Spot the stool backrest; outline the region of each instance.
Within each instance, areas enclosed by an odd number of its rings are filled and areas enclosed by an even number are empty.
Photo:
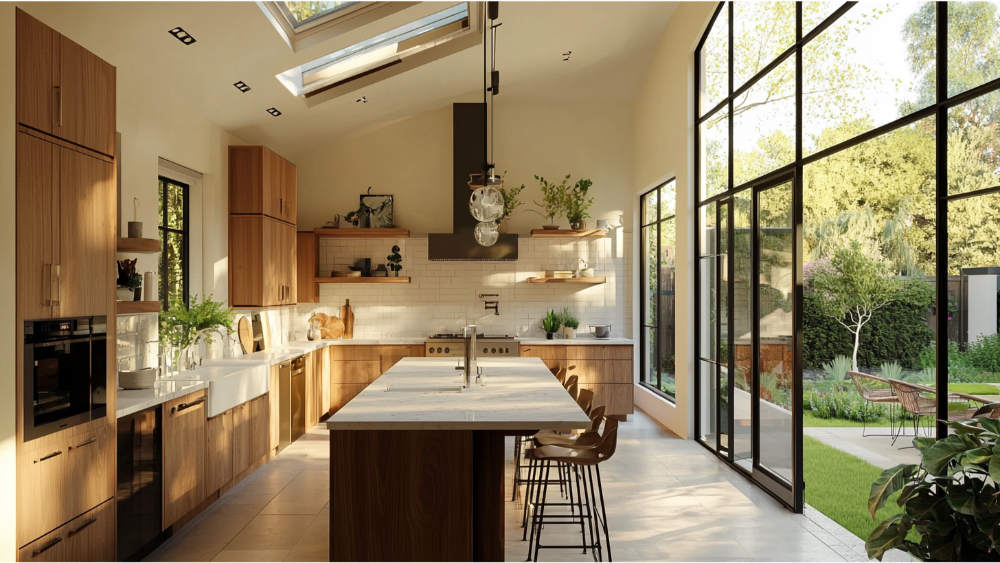
[[[602,461],[609,459],[615,453],[617,444],[617,432],[619,424],[618,419],[612,418],[605,418],[605,425],[600,444],[597,449],[597,451]]]
[[[578,396],[577,401],[583,410],[589,415],[591,409],[594,396],[594,391],[587,389],[581,389]]]
[[[578,383],[578,376],[574,375],[570,375],[564,382],[564,386],[568,389],[571,385]]]
[[[579,389],[578,385],[575,380],[567,389],[570,396],[575,400],[577,400],[579,395]]]
[[[604,414],[606,409],[604,405],[599,405],[592,408],[591,412],[589,413],[591,417],[592,423],[590,430],[592,432],[598,432],[600,429],[600,427],[604,420]]]

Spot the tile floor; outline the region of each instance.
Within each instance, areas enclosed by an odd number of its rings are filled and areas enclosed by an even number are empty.
[[[744,561],[865,561],[863,542],[821,514],[807,507],[805,515],[794,515],[696,443],[678,438],[639,410],[631,421],[621,426],[616,456],[602,468],[610,525],[612,555],[615,560]],[[329,512],[328,433],[324,426],[318,426],[224,496],[146,559],[152,561],[327,561]],[[519,505],[507,502],[507,561],[525,561],[528,545],[521,537]],[[539,561],[592,561],[591,555],[575,550],[542,550]],[[548,526],[543,532],[543,543],[567,543],[580,539],[568,526]],[[885,559],[894,561],[910,559],[901,553]],[[508,484],[513,467],[508,463]],[[512,442],[508,446],[508,456],[512,456]]]

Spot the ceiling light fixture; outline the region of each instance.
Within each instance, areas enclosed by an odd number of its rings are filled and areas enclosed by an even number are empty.
[[[494,97],[499,94],[500,74],[496,69],[495,58],[497,38],[497,29],[501,24],[494,22],[499,16],[499,1],[488,2],[485,18],[489,20],[489,25],[484,21],[483,31],[484,35],[484,158],[482,175],[472,175],[469,184],[470,188],[474,190],[470,199],[470,212],[479,223],[474,230],[474,236],[478,244],[489,247],[496,243],[499,237],[497,221],[503,216],[503,195],[501,191],[503,184],[503,178],[495,173],[495,166],[492,162],[493,148],[493,121]],[[490,101],[487,106],[487,95]]]
[[[564,53],[563,54],[563,61],[569,61],[572,53],[572,51],[568,51]]]
[[[251,90],[251,89],[246,83],[242,81],[239,81],[233,84],[238,90],[239,90],[244,93],[245,93]]]
[[[362,103],[367,104],[368,102],[366,96],[363,96],[357,100],[358,103]]]
[[[275,117],[280,116],[282,113],[275,108],[273,107],[266,110],[268,113]]]
[[[181,27],[177,27],[170,30],[169,29],[169,33],[186,45],[190,45],[196,42],[194,38]]]

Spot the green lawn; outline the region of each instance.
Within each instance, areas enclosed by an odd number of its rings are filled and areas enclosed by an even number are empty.
[[[805,480],[804,498],[806,502],[864,540],[878,522],[872,519],[867,510],[867,502],[872,482],[882,473],[881,469],[854,456],[836,449],[806,435],[803,439],[804,476]],[[902,511],[895,502],[895,495],[878,514],[880,521]]]
[[[862,427],[863,423],[859,421],[848,420],[835,418],[831,418],[827,419],[818,417],[813,410],[803,410],[803,427]],[[889,420],[881,420],[868,423],[868,427],[889,427]]]

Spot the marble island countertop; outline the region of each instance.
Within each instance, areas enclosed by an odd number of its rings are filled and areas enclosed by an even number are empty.
[[[118,389],[117,393],[116,418],[121,418],[148,408],[154,407],[168,401],[208,387],[208,381],[196,381],[157,380],[151,389],[131,390]]]
[[[567,430],[589,428],[590,419],[538,358],[496,358],[479,360],[486,385],[459,392],[434,392],[427,389],[457,389],[461,387],[462,374],[456,371],[454,358],[404,358],[363,391],[327,421],[327,427],[332,430],[527,430],[550,429]]]

